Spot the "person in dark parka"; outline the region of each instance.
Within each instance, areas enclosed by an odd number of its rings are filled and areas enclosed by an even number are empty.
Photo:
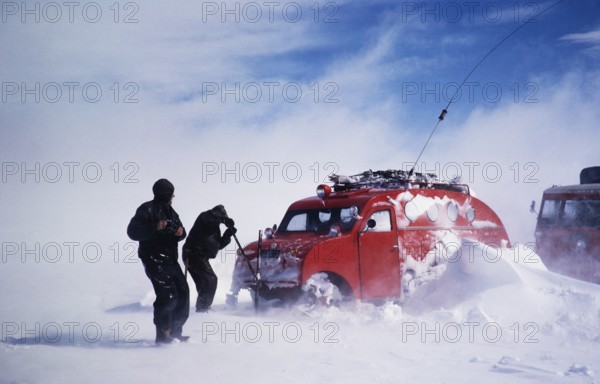
[[[139,241],[138,254],[143,264],[146,274],[153,286],[156,296],[154,304],[154,323],[156,327],[156,343],[170,343],[175,339],[186,341],[189,337],[181,335],[183,326],[189,316],[189,288],[183,272],[178,262],[178,242],[186,238],[186,232],[178,215],[172,207],[172,202],[174,195],[174,185],[166,179],[160,179],[153,186],[154,199],[144,203],[137,209],[127,228],[127,234],[133,240]]]
[[[209,260],[215,258],[220,250],[226,246],[231,242],[231,238],[237,231],[234,225],[234,221],[226,215],[227,213],[223,205],[218,205],[213,208],[201,213],[196,220],[183,247],[183,252],[182,256],[190,274],[195,283],[198,294],[196,305],[196,312],[205,312],[209,310],[212,304],[216,291],[218,280],[210,264]],[[220,224],[224,224],[227,228],[221,235]]]

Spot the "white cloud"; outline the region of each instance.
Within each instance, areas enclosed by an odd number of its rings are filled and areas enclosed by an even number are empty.
[[[582,33],[578,33],[568,34],[562,37],[561,36],[561,40],[572,41],[570,42],[590,44],[598,47],[600,44],[600,29],[596,29],[588,32]]]
[[[584,52],[591,56],[593,59],[597,59],[597,56],[600,51],[600,29],[596,29],[588,32],[568,34],[560,38],[560,40],[569,42],[586,47],[584,50]]]

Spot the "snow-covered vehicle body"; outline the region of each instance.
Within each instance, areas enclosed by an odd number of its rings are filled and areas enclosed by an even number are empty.
[[[261,297],[270,299],[275,298],[298,297],[309,283],[326,278],[342,296],[365,300],[399,298],[403,291],[402,276],[414,276],[417,269],[424,269],[441,261],[431,257],[437,247],[446,249],[451,246],[448,239],[454,239],[456,249],[464,238],[498,247],[508,244],[508,236],[500,219],[490,207],[470,194],[468,186],[463,184],[438,182],[434,175],[410,175],[403,171],[367,171],[360,175],[349,177],[332,176],[333,187],[319,184],[316,195],[291,203],[277,230],[265,238],[259,248],[259,242],[250,243],[238,255],[233,273],[232,294],[236,296],[240,289],[258,290]],[[260,280],[255,279],[258,269]]]
[[[557,186],[549,188],[544,191],[536,226],[535,235],[538,252],[543,262],[550,270],[593,283],[600,284],[600,167],[591,167],[581,170],[579,185]]]

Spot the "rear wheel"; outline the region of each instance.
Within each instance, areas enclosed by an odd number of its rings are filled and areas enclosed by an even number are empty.
[[[404,273],[402,277],[402,291],[405,297],[406,296],[407,296],[414,292],[416,288],[416,273],[413,269],[409,269],[404,272]]]

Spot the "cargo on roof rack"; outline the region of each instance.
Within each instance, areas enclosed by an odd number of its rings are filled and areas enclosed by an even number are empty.
[[[457,180],[446,182],[439,181],[437,175],[432,173],[412,173],[402,170],[383,170],[375,171],[370,170],[351,176],[338,175],[334,174],[329,177],[330,181],[334,183],[333,188],[334,192],[340,192],[365,188],[388,189],[406,189],[425,188],[446,190],[469,194],[469,189],[467,185],[458,183]]]

